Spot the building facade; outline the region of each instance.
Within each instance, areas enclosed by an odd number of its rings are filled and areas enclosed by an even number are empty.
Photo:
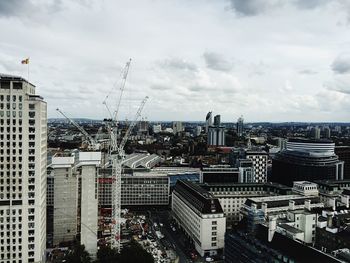
[[[202,256],[207,256],[214,255],[218,253],[222,253],[224,246],[224,237],[226,226],[226,220],[222,209],[218,199],[214,198],[211,194],[196,184],[186,181],[182,181],[178,181],[172,194],[172,211],[173,217],[180,226],[192,240],[198,253]]]
[[[78,232],[78,176],[74,168],[75,159],[74,156],[59,157],[54,156],[51,163],[48,168],[47,199],[48,217],[52,222],[47,224],[52,226],[47,228],[51,241],[51,247],[56,246],[63,242],[71,242],[76,239]]]
[[[201,187],[211,193],[214,197],[218,199],[225,214],[227,227],[229,228],[234,225],[237,225],[240,220],[242,219],[241,210],[245,203],[248,198],[257,197],[262,197],[291,194],[291,188],[281,185],[273,183],[264,183],[266,184],[258,183],[215,183],[213,184],[201,184]]]
[[[286,149],[276,154],[272,161],[272,172],[271,181],[291,186],[294,181],[311,181],[324,179],[333,180],[343,180],[343,174],[344,162],[339,159],[335,152],[335,144],[328,140],[317,140],[295,139],[289,139],[286,145]]]
[[[202,168],[201,172],[200,173],[200,182],[203,183],[234,183],[238,182],[239,175],[240,173],[238,169],[239,168],[234,168],[228,165],[213,165],[213,166]]]
[[[247,150],[245,153],[246,158],[250,160],[252,160],[253,164],[254,172],[254,177],[253,182],[258,183],[263,183],[267,182],[267,174],[268,158],[268,154],[264,151],[261,150],[257,151],[251,150]]]
[[[208,130],[208,135],[207,142],[208,146],[225,146],[225,128],[223,127],[209,127]]]
[[[47,106],[43,98],[35,94],[35,86],[20,77],[0,74],[0,194],[0,262],[45,262],[46,234],[46,175],[47,143]]]

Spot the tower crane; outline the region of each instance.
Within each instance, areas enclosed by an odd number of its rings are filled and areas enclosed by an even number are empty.
[[[56,110],[64,117],[73,125],[83,134],[85,138],[88,142],[89,144],[89,148],[93,150],[98,150],[100,146],[95,140],[92,136],[91,136],[79,125],[72,119],[70,118],[65,114],[58,108]]]
[[[111,130],[111,148],[112,170],[113,181],[112,190],[112,230],[111,247],[115,249],[120,253],[120,248],[121,210],[121,181],[122,163],[125,157],[124,147],[128,139],[131,132],[135,126],[139,117],[140,117],[145,104],[148,99],[147,95],[142,101],[137,111],[133,120],[129,126],[123,138],[118,147],[117,142],[117,124]]]
[[[121,101],[125,87],[126,81],[130,67],[131,61],[131,59],[129,59],[122,71],[121,75],[122,75],[120,86],[120,95],[119,99],[117,103],[116,109],[113,115],[110,109],[110,108],[107,103],[107,100],[111,94],[113,90],[113,89],[108,93],[103,102],[112,120],[117,120],[117,116],[119,109]]]

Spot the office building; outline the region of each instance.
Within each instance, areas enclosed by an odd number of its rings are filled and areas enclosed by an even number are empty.
[[[311,130],[311,138],[318,140],[320,139],[321,132],[320,128],[316,126],[317,127],[313,127]]]
[[[162,132],[162,128],[161,124],[156,124],[158,125],[153,125],[153,133],[157,134],[158,133]]]
[[[46,189],[47,135],[47,106],[43,98],[35,94],[35,86],[21,77],[0,74],[0,194],[0,234],[1,238],[0,251],[0,262],[45,262],[46,234]]]
[[[343,173],[344,161],[341,161],[335,153],[335,145],[332,141],[324,140],[289,139],[286,145],[286,149],[276,154],[273,159],[272,164],[272,172],[271,181],[291,186],[294,181],[311,181],[324,179],[333,180],[343,180]]]
[[[173,121],[172,127],[173,125],[173,133],[176,134],[180,133],[184,131],[184,128],[182,122],[178,121],[174,122]]]
[[[320,180],[314,182],[318,185],[319,195],[320,197],[322,202],[327,206],[336,206],[337,204],[342,202],[342,196],[344,191],[349,191],[350,189],[350,180]]]
[[[344,162],[344,179],[350,179],[350,146],[335,146],[335,153],[339,158],[339,160]]]
[[[207,134],[209,130],[209,126],[210,128],[213,124],[212,112],[208,112],[206,116],[206,122],[205,131]]]
[[[341,263],[342,261],[311,246],[306,245],[302,242],[296,239],[291,238],[278,232],[274,233],[272,240],[268,241],[269,229],[266,225],[259,224],[256,231],[252,234],[245,231],[231,231],[226,233],[225,238],[225,263],[259,263],[274,262],[278,263],[293,262],[305,263],[316,262]]]
[[[130,174],[122,174],[121,187],[121,203],[122,207],[159,206],[169,206],[170,186],[170,180],[166,173],[160,173],[150,171],[152,172],[137,172],[132,175]],[[98,201],[100,207],[107,208],[111,207],[112,197],[111,187],[112,187],[111,169],[100,169],[98,181],[99,183],[99,196]]]
[[[93,258],[96,257],[97,250],[98,210],[98,195],[97,172],[101,165],[101,152],[79,152],[79,162],[77,166],[80,178],[80,194],[81,198],[80,211],[81,211],[80,218],[81,225],[80,234],[80,241],[82,245],[84,245],[86,250]]]
[[[213,165],[209,167],[203,167],[200,174],[200,182],[203,183],[237,183],[238,181],[239,176],[240,172],[239,172],[238,168],[234,168],[228,165]]]
[[[208,133],[207,144],[209,147],[212,146],[225,146],[225,128],[223,127],[209,127],[208,129]]]
[[[329,127],[328,126],[324,127],[323,131],[324,137],[324,138],[329,139],[331,136],[331,131]]]
[[[215,127],[219,127],[221,124],[221,116],[220,115],[216,115],[214,118],[214,125]]]
[[[268,155],[265,151],[261,150],[247,150],[246,149],[245,154],[246,159],[252,160],[253,164],[254,172],[254,182],[257,183],[262,183],[267,182],[267,171],[268,159]]]
[[[241,183],[253,183],[255,182],[254,175],[254,165],[253,160],[249,159],[239,159],[238,162],[239,177],[238,182]]]
[[[236,127],[237,133],[238,136],[241,137],[243,136],[244,130],[244,121],[243,116],[242,116],[238,118]]]
[[[212,194],[216,198],[218,198],[225,215],[227,223],[227,227],[229,228],[233,225],[236,225],[242,219],[241,210],[247,198],[258,197],[264,197],[280,195],[287,195],[292,193],[291,188],[281,185],[274,183],[207,183],[205,184],[201,184],[200,186]]]
[[[267,182],[268,159],[269,159],[267,152],[258,148],[247,148],[249,149],[241,148],[234,148],[231,153],[231,164],[234,166],[239,168],[242,172],[247,170],[248,167],[252,165],[253,170],[253,174],[249,174],[250,178],[245,177],[242,175],[240,181],[245,182],[249,182],[262,183]],[[243,180],[251,180],[249,181],[242,181]]]
[[[143,133],[148,133],[149,129],[149,122],[143,119],[138,123],[138,132]]]
[[[320,210],[317,224],[316,237],[316,242],[315,246],[319,249],[325,252],[330,253],[334,251],[339,249],[350,248],[350,231],[348,226],[350,221],[350,212],[349,205],[338,207],[334,210],[330,208]],[[349,198],[349,196],[346,197]]]
[[[226,220],[221,206],[217,198],[215,198],[208,192],[196,184],[188,181],[183,181],[179,180],[176,184],[175,188],[172,194],[172,209],[173,217],[181,228],[185,231],[194,244],[197,251],[201,256],[208,256],[222,253],[224,246],[224,237],[226,226]]]
[[[202,127],[201,126],[197,126],[196,129],[196,136],[200,136],[202,131]]]
[[[50,247],[58,246],[61,243],[74,241],[77,237],[78,231],[78,176],[74,168],[75,161],[75,157],[70,155],[66,156],[54,156],[51,163],[47,169],[47,211],[48,225],[47,229],[48,237],[50,240]]]
[[[151,171],[160,175],[165,175],[169,178],[170,188],[172,190],[178,180],[185,180],[193,182],[199,183],[200,179],[200,169],[198,168],[182,167],[156,167],[151,170]]]

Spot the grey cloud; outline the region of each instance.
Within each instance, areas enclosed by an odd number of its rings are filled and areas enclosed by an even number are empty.
[[[206,91],[215,90],[215,88],[213,87],[207,87],[199,85],[195,85],[188,87],[188,91],[189,90],[193,92],[199,92]]]
[[[0,16],[7,17],[20,17],[24,16],[29,17],[36,14],[41,11],[47,13],[54,13],[62,10],[63,6],[62,0],[54,0],[48,1],[44,4],[41,3],[37,1],[27,0],[0,0]]]
[[[233,68],[233,63],[227,60],[220,54],[212,52],[205,52],[203,55],[204,59],[206,63],[207,67],[214,70],[227,72],[232,70]]]
[[[317,74],[318,72],[313,70],[307,69],[303,69],[305,70],[300,70],[299,72],[300,74],[311,75]]]
[[[167,59],[160,62],[160,66],[170,69],[181,70],[193,71],[197,71],[198,69],[196,65],[194,63],[188,62],[185,60],[177,58],[173,58],[171,59]]]
[[[229,0],[231,5],[231,8],[237,12],[239,14],[245,16],[254,16],[262,12],[266,9],[269,4],[269,1],[255,0]]]
[[[160,90],[164,90],[162,91],[166,90],[170,90],[171,88],[171,87],[164,85],[158,84],[154,84],[149,87],[153,90],[158,90],[156,91]]]
[[[334,72],[338,74],[343,74],[350,73],[350,58],[349,54],[345,55],[341,55],[336,58],[332,64],[331,67]]]
[[[324,83],[324,87],[328,89],[328,90],[340,92],[341,93],[350,95],[350,78],[346,78],[340,79],[339,78],[335,80],[330,82],[326,82]]]
[[[282,5],[290,4],[300,9],[314,9],[331,2],[330,0],[287,0],[289,1],[281,0],[229,0],[231,7],[234,11],[240,15],[245,16],[255,16],[268,10],[272,8],[279,7],[284,6]]]
[[[326,4],[330,2],[329,0],[296,0],[295,3],[296,6],[301,9],[313,9]]]

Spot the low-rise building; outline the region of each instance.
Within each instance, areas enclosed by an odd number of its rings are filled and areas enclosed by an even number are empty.
[[[291,188],[279,184],[271,183],[223,183],[219,184],[218,183],[214,184],[202,184],[201,186],[212,194],[218,199],[223,209],[227,222],[227,227],[229,228],[233,225],[235,225],[242,219],[241,210],[247,198],[258,197],[262,197],[291,194]]]

